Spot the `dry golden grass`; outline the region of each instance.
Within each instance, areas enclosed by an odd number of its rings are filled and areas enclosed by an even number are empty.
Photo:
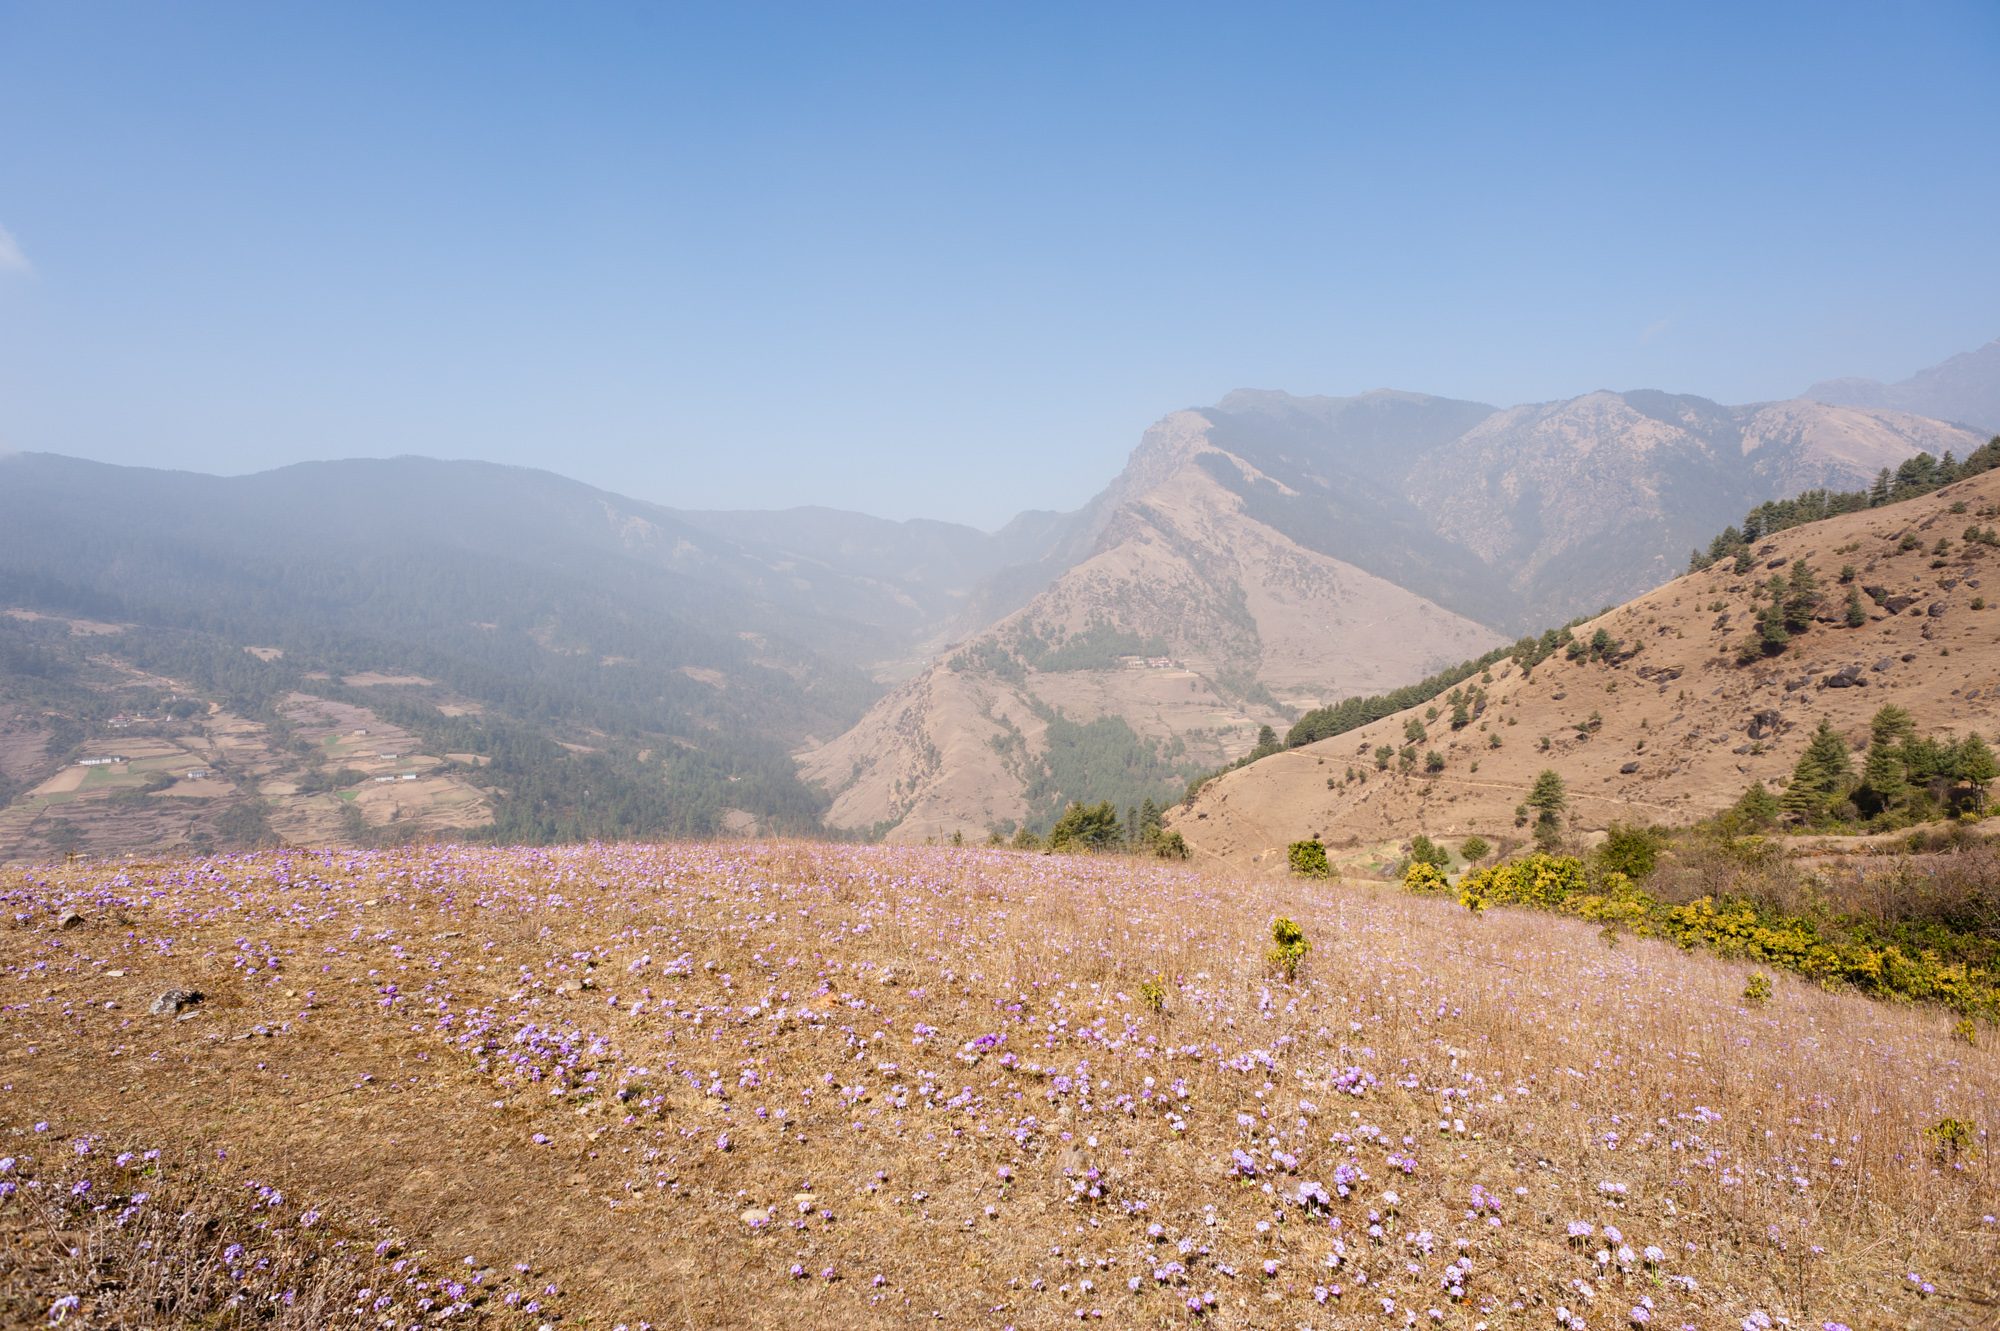
[[[91,1136],[94,1158],[151,1147],[202,1160],[203,1253],[262,1221],[329,1292],[324,1325],[376,1325],[351,1292],[386,1288],[371,1246],[384,1234],[425,1255],[422,1276],[395,1272],[403,1326],[442,1270],[487,1273],[449,1322],[512,1327],[1049,1326],[1093,1317],[1115,1326],[1516,1328],[1570,1326],[1731,1327],[1758,1314],[1799,1327],[1979,1327],[2000,1311],[2000,1179],[1989,1136],[2000,1106],[2000,1055],[1951,1038],[1951,1015],[1819,991],[1780,976],[1768,1005],[1745,1004],[1746,968],[1544,916],[1461,908],[1384,889],[1234,879],[1148,863],[965,851],[770,844],[295,853],[136,868],[44,869],[9,876],[0,962],[0,1152],[35,1179],[68,1179],[74,1140]],[[36,1317],[72,1293],[81,1319],[123,1297],[25,1240],[28,1189],[0,1201],[8,1312]],[[1263,957],[1278,915],[1296,919],[1313,947],[1294,984],[1274,979]],[[147,1014],[150,999],[176,985],[208,993],[188,1021]],[[1956,1153],[1928,1133],[1947,1118],[1973,1125]],[[300,1238],[296,1212],[324,1208],[321,1245]],[[114,1209],[135,1186],[112,1172],[97,1185]],[[505,1304],[502,1289],[540,1301],[533,1315]],[[251,1179],[287,1195],[260,1210]]]
[[[1288,842],[1319,834],[1333,850],[1363,847],[1421,832],[1455,838],[1476,833],[1492,841],[1528,835],[1516,812],[1541,770],[1554,768],[1567,781],[1571,817],[1581,829],[1600,830],[1617,821],[1688,825],[1732,805],[1754,781],[1780,788],[1823,719],[1859,748],[1875,711],[1887,702],[1907,708],[1923,734],[2000,732],[2000,605],[1987,606],[2000,566],[2000,548],[1960,539],[1968,524],[1990,525],[2000,513],[2000,470],[1963,480],[1920,498],[1789,529],[1758,543],[1753,570],[1740,576],[1729,561],[1676,579],[1578,627],[1586,643],[1600,627],[1633,655],[1613,663],[1551,656],[1526,676],[1510,661],[1466,682],[1487,694],[1486,710],[1463,729],[1451,730],[1451,703],[1442,698],[1228,773],[1204,785],[1194,805],[1168,817],[1202,860],[1281,875]],[[1816,622],[1775,657],[1737,665],[1763,584],[1796,559],[1817,574],[1824,592]],[[1415,756],[1435,749],[1447,763],[1440,775],[1375,769],[1376,747],[1402,748],[1412,719],[1427,726]],[[1889,595],[1885,605],[1862,593],[1866,623],[1846,628],[1843,569],[1853,568],[1853,590],[1874,586]],[[1848,666],[1860,668],[1858,686],[1821,687]],[[1931,553],[1939,537],[1952,543],[1943,557]]]

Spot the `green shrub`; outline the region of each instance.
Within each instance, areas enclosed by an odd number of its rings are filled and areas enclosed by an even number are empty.
[[[1116,810],[1108,800],[1092,805],[1085,805],[1077,801],[1070,804],[1051,830],[1048,840],[1049,848],[1054,850],[1075,849],[1101,850],[1123,841],[1124,835]]]
[[[1330,876],[1330,864],[1323,844],[1316,840],[1302,840],[1290,844],[1288,848],[1288,860],[1291,871],[1301,876],[1323,879]]]
[[[1450,867],[1450,853],[1423,833],[1418,833],[1412,838],[1408,855],[1409,862],[1430,864],[1441,869]]]
[[[1596,850],[1596,860],[1602,870],[1619,872],[1636,882],[1647,878],[1656,868],[1658,852],[1666,839],[1662,833],[1653,829],[1614,823],[1608,830],[1606,839]]]
[[[1930,1142],[1933,1159],[1941,1165],[1948,1164],[1962,1156],[1970,1156],[1976,1152],[1977,1130],[1971,1122],[1954,1117],[1947,1117],[1925,1130],[1924,1137]]]
[[[1743,1001],[1753,1006],[1762,1006],[1772,998],[1773,986],[1768,976],[1759,972],[1751,974],[1742,993]]]

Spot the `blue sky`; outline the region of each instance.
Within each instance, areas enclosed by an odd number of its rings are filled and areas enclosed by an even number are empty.
[[[817,503],[994,525],[1022,507],[1072,507],[1107,482],[1148,422],[1243,385],[1340,394],[1385,385],[1508,403],[1643,385],[1738,401],[1780,397],[1839,373],[1895,378],[2000,335],[2000,5],[1085,5],[31,4],[0,0],[0,276],[0,446],[232,473],[307,458],[412,452],[539,465],[670,505],[714,507]]]

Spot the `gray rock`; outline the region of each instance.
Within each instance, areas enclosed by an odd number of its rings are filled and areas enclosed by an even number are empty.
[[[1620,773],[1629,775],[1637,772],[1640,768],[1640,762],[1635,760],[1627,762],[1620,767]]]
[[[1874,663],[1872,669],[1877,672],[1884,672],[1890,669],[1895,662],[1889,658],[1883,658]]]
[[[1777,734],[1784,728],[1781,714],[1774,709],[1764,709],[1754,714],[1747,728],[1747,735],[1753,740],[1760,740]]]
[[[158,996],[153,1002],[149,1010],[153,1015],[177,1015],[201,1003],[205,996],[198,990],[168,989]]]
[[[1932,618],[1942,618],[1946,613],[1946,606],[1944,602],[1940,601],[1931,603],[1927,610],[1928,616]]]
[[[1821,681],[1821,688],[1842,688],[1867,685],[1861,664],[1850,664],[1831,674]]]
[[[63,912],[58,921],[58,927],[65,930],[82,926],[85,922],[85,917],[78,911],[73,909]]]

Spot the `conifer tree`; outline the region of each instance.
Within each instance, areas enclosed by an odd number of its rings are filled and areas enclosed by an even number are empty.
[[[1915,726],[1914,719],[1907,709],[1895,704],[1884,704],[1871,719],[1871,746],[1888,746],[1907,742],[1915,737]]]
[[[1747,822],[1756,827],[1767,827],[1777,820],[1782,810],[1778,799],[1760,782],[1753,782],[1739,799],[1734,810]]]
[[[1877,742],[1870,745],[1863,765],[1861,794],[1872,812],[1884,812],[1899,805],[1907,798],[1909,791],[1905,763],[1901,752],[1887,743]]]
[[[1789,785],[1781,802],[1784,812],[1808,823],[1819,821],[1829,813],[1833,804],[1848,793],[1853,781],[1852,767],[1846,743],[1826,719],[1822,720],[1795,768]]]
[[[1537,777],[1524,804],[1538,811],[1535,826],[1536,842],[1545,847],[1554,843],[1560,831],[1560,815],[1567,807],[1566,787],[1560,775],[1552,769],[1544,769]]]
[[[2000,773],[2000,768],[1991,749],[1983,738],[1975,733],[1969,734],[1954,747],[1952,758],[1952,776],[1956,785],[1965,789],[1967,805],[1976,811],[1984,809],[1987,787]]]
[[[1805,560],[1794,560],[1782,594],[1782,612],[1785,629],[1794,634],[1805,631],[1810,625],[1819,603],[1819,581]]]

